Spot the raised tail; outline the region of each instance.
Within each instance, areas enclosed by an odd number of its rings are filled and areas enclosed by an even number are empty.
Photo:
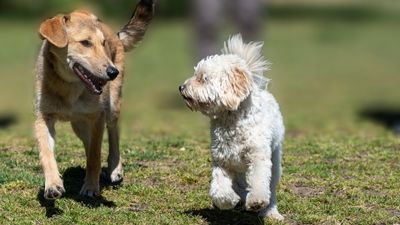
[[[153,0],[140,0],[136,7],[134,12],[129,22],[118,32],[118,36],[122,43],[126,52],[132,50],[143,38],[148,26],[153,18],[154,12],[154,7],[155,5]]]

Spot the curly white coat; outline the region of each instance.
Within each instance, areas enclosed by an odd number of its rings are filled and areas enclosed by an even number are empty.
[[[181,93],[190,109],[198,110],[211,118],[211,151],[213,163],[211,187],[210,192],[214,205],[221,209],[232,209],[239,203],[244,203],[245,210],[257,211],[260,215],[282,220],[283,216],[277,210],[276,187],[281,175],[281,152],[284,135],[284,127],[279,107],[275,99],[266,89],[268,81],[262,74],[268,69],[268,64],[264,59],[261,53],[262,43],[243,43],[241,35],[235,35],[227,41],[221,55],[212,56],[202,60],[195,68],[195,75],[187,80],[180,88]]]

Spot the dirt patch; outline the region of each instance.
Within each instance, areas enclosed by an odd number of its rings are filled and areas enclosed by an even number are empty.
[[[400,217],[400,211],[396,209],[385,209],[391,216],[396,217]]]
[[[381,197],[385,197],[389,195],[388,194],[382,191],[375,190],[371,189],[365,189],[361,191],[363,192],[363,193],[369,196]]]
[[[289,188],[293,193],[302,197],[311,197],[316,196],[322,193],[323,192],[323,188],[317,187],[311,187],[300,184],[294,184],[290,186],[289,187]]]
[[[129,211],[136,212],[142,212],[147,210],[148,206],[144,204],[135,203],[131,203],[128,208]]]
[[[137,164],[139,167],[144,168],[157,168],[157,170],[171,170],[171,168],[173,168],[178,167],[178,166],[183,164],[183,161],[175,159],[173,160],[154,161],[138,161]]]
[[[29,147],[25,146],[3,146],[5,147],[0,147],[0,152],[26,152],[32,150]]]
[[[368,204],[365,206],[368,210],[372,210],[377,211],[375,210],[385,211],[391,216],[396,217],[400,217],[400,210],[392,208],[384,208],[377,206],[379,205],[373,204]]]

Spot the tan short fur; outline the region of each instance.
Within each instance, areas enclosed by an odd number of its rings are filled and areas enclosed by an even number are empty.
[[[124,53],[141,40],[153,15],[154,6],[152,0],[140,0],[131,19],[117,35],[106,25],[89,12],[85,11],[75,11],[67,15],[58,15],[43,22],[39,29],[40,36],[44,40],[37,60],[36,71],[36,111],[35,132],[40,152],[40,157],[45,179],[45,188],[44,197],[48,199],[59,198],[65,192],[55,158],[54,148],[55,142],[55,122],[59,120],[70,122],[74,132],[84,144],[87,161],[85,181],[80,193],[87,196],[99,195],[99,178],[101,170],[101,146],[104,127],[106,123],[108,133],[109,143],[108,170],[111,182],[121,182],[123,173],[119,148],[118,120],[121,106],[121,93],[124,71]],[[116,68],[120,73],[111,79],[108,72],[109,67]],[[86,75],[91,78],[80,78],[77,74]],[[90,83],[85,85],[84,80]]]

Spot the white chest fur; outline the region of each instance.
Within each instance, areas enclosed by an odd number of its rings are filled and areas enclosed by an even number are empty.
[[[282,142],[284,130],[278,106],[274,98],[269,93],[263,92],[254,94],[242,103],[243,105],[236,111],[227,113],[211,121],[211,153],[214,162],[232,170],[241,171],[245,170],[249,161],[249,156],[258,151],[272,152],[273,148],[272,144]]]

